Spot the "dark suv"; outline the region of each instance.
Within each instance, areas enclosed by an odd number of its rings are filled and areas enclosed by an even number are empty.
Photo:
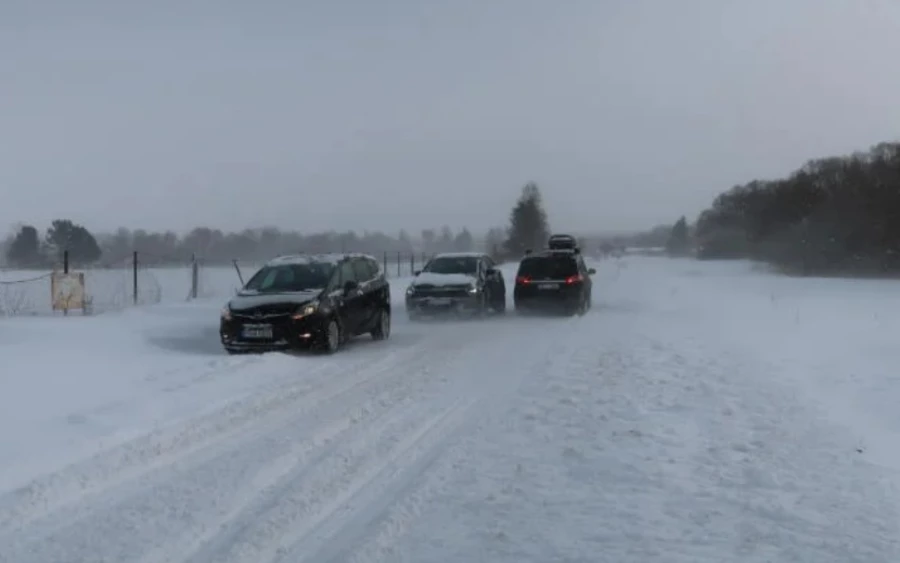
[[[406,291],[406,307],[410,320],[416,320],[422,316],[437,313],[453,313],[481,315],[490,310],[502,314],[506,308],[506,288],[503,276],[490,256],[475,252],[439,253],[419,271]]]
[[[572,315],[584,315],[591,307],[592,281],[590,276],[596,272],[593,268],[588,268],[577,249],[550,249],[527,255],[519,264],[514,287],[514,304],[517,312],[556,311]]]
[[[389,338],[391,323],[390,288],[379,261],[373,257],[361,254],[321,254],[279,257],[265,264],[228,303],[221,313],[220,334],[222,344],[229,353],[286,349],[316,349],[332,353],[354,336],[370,333],[376,341]]]

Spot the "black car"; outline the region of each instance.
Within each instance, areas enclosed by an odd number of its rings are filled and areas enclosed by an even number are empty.
[[[286,349],[316,349],[332,353],[354,336],[370,333],[376,341],[389,338],[391,323],[390,288],[379,261],[373,257],[361,254],[322,254],[279,257],[265,264],[230,301],[221,313],[220,334],[222,344],[229,353]]]
[[[514,302],[516,311],[523,313],[543,311],[547,312],[556,311],[571,315],[578,314],[583,316],[591,307],[592,282],[591,277],[596,270],[587,267],[580,253],[575,249],[545,250],[527,255],[519,264],[514,287]]]
[[[406,291],[406,309],[411,320],[416,320],[423,316],[440,313],[451,313],[481,315],[489,311],[503,313],[506,308],[506,286],[502,273],[489,255],[475,252],[439,253],[427,263],[421,271],[415,272],[416,276]]]

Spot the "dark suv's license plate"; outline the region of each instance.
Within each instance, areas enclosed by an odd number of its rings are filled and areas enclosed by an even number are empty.
[[[273,330],[271,325],[244,325],[242,331],[242,337],[249,339],[271,339],[273,336]]]

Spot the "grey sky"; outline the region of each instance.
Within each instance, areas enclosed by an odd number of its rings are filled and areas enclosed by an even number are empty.
[[[542,185],[553,228],[573,231],[642,228],[686,214],[693,218],[717,193],[738,182],[785,174],[810,157],[846,152],[896,137],[900,127],[900,1],[888,0],[342,0],[320,1],[157,0],[150,2],[43,0],[2,0],[0,16],[0,226],[26,220],[43,228],[54,217],[66,216],[100,231],[121,226],[183,230],[200,224],[231,229],[270,224],[303,230],[424,228],[446,224],[480,229],[504,223],[521,184],[532,179]]]

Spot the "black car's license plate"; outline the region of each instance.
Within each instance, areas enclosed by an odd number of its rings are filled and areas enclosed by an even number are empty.
[[[538,285],[538,289],[545,290],[554,290],[559,289],[559,284],[553,283],[543,283]]]
[[[242,337],[249,339],[271,339],[273,336],[273,330],[272,325],[258,324],[252,325],[244,325],[242,329]]]

